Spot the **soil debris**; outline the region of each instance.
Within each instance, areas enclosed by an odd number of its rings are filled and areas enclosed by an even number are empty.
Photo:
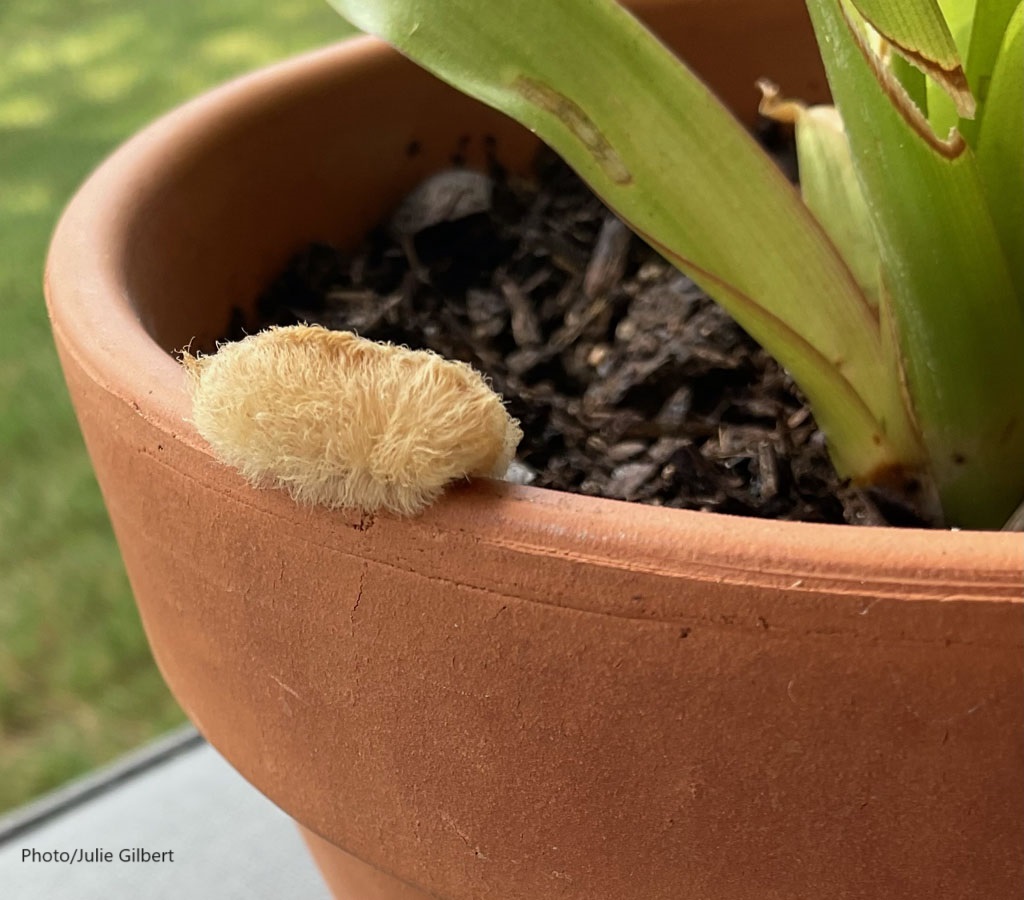
[[[257,301],[257,323],[235,315],[233,332],[307,321],[471,363],[488,377],[526,433],[517,456],[517,480],[548,488],[657,505],[777,519],[860,524],[921,525],[905,507],[843,483],[830,464],[823,437],[792,379],[702,290],[629,232],[564,164],[547,153],[538,162],[535,180],[453,169],[422,184],[354,255],[318,243],[300,253]]]

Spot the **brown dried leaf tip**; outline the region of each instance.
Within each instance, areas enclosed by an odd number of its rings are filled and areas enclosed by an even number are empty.
[[[416,351],[364,339],[350,333],[302,325],[276,328],[221,347],[215,355],[197,358],[183,353],[182,361],[190,376],[194,423],[220,460],[238,469],[252,484],[284,487],[297,502],[374,511],[383,507],[401,515],[415,515],[437,498],[449,481],[470,476],[502,477],[523,434],[480,374],[464,363],[448,361],[430,351]]]

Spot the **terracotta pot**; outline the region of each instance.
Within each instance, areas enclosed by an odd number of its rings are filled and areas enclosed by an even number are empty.
[[[361,39],[247,77],[170,114],[120,149],[84,186],[61,220],[48,262],[47,295],[64,370],[157,661],[188,716],[243,775],[300,823],[338,897],[366,899],[531,900],[818,898],[1002,900],[1017,895],[1024,870],[1024,678],[1022,672],[1024,549],[1019,536],[783,524],[643,507],[491,482],[458,488],[416,521],[298,508],[279,492],[253,490],[215,461],[191,425],[182,371],[167,351],[219,335],[234,304],[245,308],[291,253],[314,239],[353,243],[415,182],[462,148],[478,163],[489,135],[508,164],[524,165],[534,142],[506,119],[462,98],[370,39]],[[747,119],[754,113],[754,77],[770,73],[794,93],[820,97],[824,90],[800,2],[695,2],[645,5],[645,11]]]

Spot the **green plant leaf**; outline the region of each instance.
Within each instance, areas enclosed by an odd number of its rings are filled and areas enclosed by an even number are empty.
[[[858,289],[850,271],[797,194],[755,142],[694,75],[613,0],[439,0],[428,5],[416,0],[332,0],[334,6],[358,27],[378,35],[445,80],[524,123],[558,151],[632,228],[706,289],[791,372],[806,393],[827,436],[839,471],[866,480],[884,471],[915,466],[920,460],[920,445],[901,392],[899,374],[886,360],[876,312]]]
[[[948,141],[939,139],[869,48],[844,0],[807,0],[834,97],[842,115],[879,240],[886,279],[904,358],[907,387],[947,515],[953,523],[974,527],[999,527],[1024,494],[1024,321],[974,153],[956,133]]]
[[[946,92],[945,87],[936,80],[926,78],[927,104],[927,116],[935,132],[941,136],[947,135],[952,128],[960,128],[962,123],[973,121],[977,114],[977,100],[973,90],[973,84],[970,80],[969,71],[965,71],[966,81],[975,103],[974,113],[970,116],[963,117],[953,97]],[[936,0],[951,35],[961,60],[967,60],[975,9],[975,0]]]
[[[974,99],[969,89],[961,57],[940,6],[936,0],[849,0],[859,13],[894,49],[937,82],[953,100],[960,115],[969,118],[974,115]]]
[[[977,0],[966,64],[967,79],[979,104],[979,110],[974,119],[961,121],[960,128],[966,139],[974,145],[987,104],[987,98],[994,68],[1015,10],[1020,7],[1020,0]]]
[[[1024,303],[1024,2],[1018,4],[1007,26],[1001,48],[993,64],[977,145],[978,164],[997,231],[1020,298]]]
[[[960,58],[965,64],[968,82],[970,83],[970,70],[968,53],[971,42],[978,0],[936,0],[937,4],[956,47]],[[975,88],[972,83],[972,94]]]
[[[870,213],[858,180],[843,123],[836,108],[830,105],[807,106],[797,101],[782,99],[777,86],[763,78],[757,83],[763,94],[759,112],[771,119],[793,124],[800,172],[800,191],[805,204],[824,228],[853,274],[863,294],[877,310],[881,291],[880,254],[874,234]]]

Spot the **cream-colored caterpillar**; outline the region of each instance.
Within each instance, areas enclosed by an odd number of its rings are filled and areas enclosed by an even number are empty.
[[[430,351],[415,351],[313,326],[291,326],[274,328],[220,347],[214,356],[183,356],[182,361],[190,376],[194,423],[220,460],[238,469],[252,484],[284,487],[297,502],[374,511],[383,507],[401,515],[414,515],[437,498],[449,481],[475,475],[502,477],[523,434],[480,374],[464,363],[448,361]]]

